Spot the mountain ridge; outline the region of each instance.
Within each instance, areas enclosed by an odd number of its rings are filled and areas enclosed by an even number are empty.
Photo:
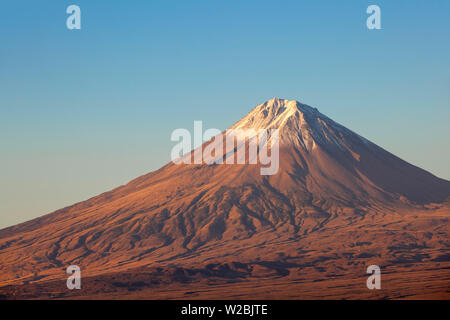
[[[450,195],[450,183],[402,160],[322,114],[318,110],[295,101],[274,98],[256,107],[230,129],[257,128],[280,128],[280,169],[275,175],[266,176],[260,174],[260,164],[169,164],[108,192],[25,223],[0,230],[0,292],[2,285],[19,285],[25,282],[39,283],[65,277],[61,270],[65,265],[79,264],[87,275],[94,277],[113,272],[124,272],[137,268],[162,268],[204,266],[214,262],[224,266],[233,261],[256,266],[263,260],[274,263],[280,259],[288,264],[311,266],[311,278],[319,276],[321,268],[333,272],[341,268],[355,275],[353,267],[345,253],[352,252],[352,257],[356,256],[354,243],[370,243],[367,254],[355,260],[359,265],[370,259],[396,266],[390,262],[406,258],[403,246],[412,246],[411,252],[426,254],[431,265],[433,259],[439,259],[447,230],[431,222],[434,218],[445,225],[449,209],[444,200]],[[330,267],[317,257],[322,255],[335,262]],[[340,243],[332,243],[348,233],[353,236]],[[415,228],[429,232],[433,236],[417,235]],[[394,228],[400,224],[408,235],[403,236]],[[403,244],[394,250],[396,242]]]

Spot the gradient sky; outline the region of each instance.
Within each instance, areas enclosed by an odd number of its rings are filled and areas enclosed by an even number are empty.
[[[294,99],[318,108],[323,113],[400,157],[450,181],[450,1],[349,1],[131,1],[15,1],[1,2],[0,18],[0,228],[30,219],[96,195],[158,168],[170,160],[170,132],[181,127],[192,130],[194,120],[204,120],[204,127],[225,129],[250,111],[254,106],[274,97]],[[82,30],[66,29],[66,7],[71,4],[80,5],[82,13]],[[366,9],[371,3],[381,6],[382,30],[368,30]]]

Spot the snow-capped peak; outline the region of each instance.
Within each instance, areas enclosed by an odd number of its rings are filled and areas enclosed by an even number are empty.
[[[343,149],[343,141],[344,135],[353,134],[352,132],[319,112],[317,109],[301,103],[297,101],[277,98],[273,98],[255,107],[249,114],[233,125],[230,129],[252,129],[256,130],[265,129],[279,129],[281,143],[293,143],[308,150],[314,149],[318,145],[331,144]]]
[[[295,117],[300,119],[301,114],[305,113],[312,114],[318,110],[302,104],[297,101],[277,98],[273,98],[255,107],[251,112],[232,127],[234,129],[240,128],[241,129],[265,129],[276,128],[280,129],[290,117]]]

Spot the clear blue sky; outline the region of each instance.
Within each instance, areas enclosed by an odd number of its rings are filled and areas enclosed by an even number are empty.
[[[177,128],[192,128],[194,120],[203,120],[206,127],[224,129],[242,117],[254,106],[273,97],[295,99],[318,108],[321,112],[406,160],[444,178],[450,180],[450,1],[356,1],[241,1],[25,1],[3,1],[0,10],[0,228],[30,219],[103,192],[159,167],[170,160],[170,133]],[[82,30],[66,29],[66,7],[71,4],[80,5],[82,13]],[[382,30],[367,30],[366,25],[366,7],[374,3],[381,7]]]

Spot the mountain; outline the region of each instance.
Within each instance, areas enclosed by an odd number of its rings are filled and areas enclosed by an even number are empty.
[[[125,297],[150,298],[247,298],[251,297],[272,298],[448,297],[450,268],[449,245],[450,183],[406,162],[320,113],[317,109],[298,102],[275,98],[257,106],[229,129],[236,130],[278,129],[279,167],[274,175],[261,175],[262,164],[251,164],[247,156],[243,164],[169,164],[113,190],[50,214],[0,231],[0,294],[7,298],[61,297],[121,298]],[[388,274],[382,277],[388,289],[378,291],[367,290],[365,283],[367,265],[379,265]],[[84,290],[70,292],[65,288],[66,268],[70,265],[79,265],[82,271]],[[246,146],[244,140],[237,143],[233,151]],[[211,139],[202,146],[203,151],[213,143]],[[268,145],[276,138],[270,135]],[[223,162],[231,155],[224,153]],[[422,281],[413,281],[419,274]]]

